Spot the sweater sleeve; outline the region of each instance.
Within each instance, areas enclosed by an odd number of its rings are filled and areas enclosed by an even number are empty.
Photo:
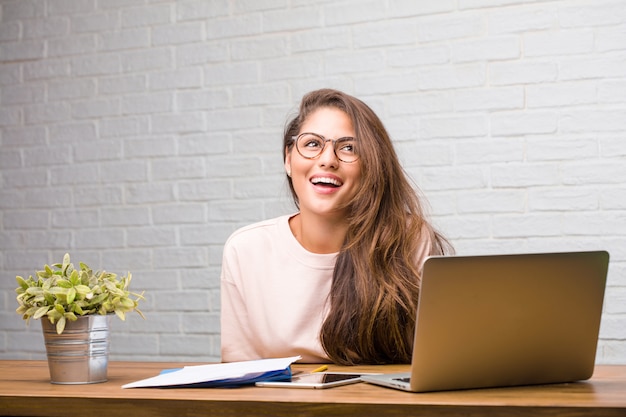
[[[227,245],[225,245],[221,276],[221,357],[223,362],[231,362],[249,358],[254,352],[250,351],[253,345],[249,339],[250,333],[247,307],[243,297],[235,281],[237,263],[235,257],[235,253],[232,248]]]

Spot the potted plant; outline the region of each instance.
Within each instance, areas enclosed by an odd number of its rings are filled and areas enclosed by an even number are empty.
[[[143,314],[138,308],[138,302],[143,299],[143,294],[131,292],[129,288],[132,276],[130,272],[120,278],[114,273],[103,271],[94,271],[84,263],[79,263],[80,268],[76,269],[70,261],[70,254],[64,254],[63,262],[51,266],[45,265],[43,270],[36,272],[36,278],[30,275],[27,280],[20,276],[15,277],[19,285],[16,291],[19,306],[16,311],[27,323],[32,319],[41,319],[51,377],[51,382],[64,384],[106,382],[109,345],[109,318],[115,315],[124,321],[127,313],[135,311],[143,318]]]

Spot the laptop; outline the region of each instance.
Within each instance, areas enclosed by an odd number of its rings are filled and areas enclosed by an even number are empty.
[[[417,313],[411,371],[400,374],[362,375],[362,381],[413,392],[424,392],[570,382],[588,379],[593,375],[609,259],[607,251],[496,255],[430,257],[425,261]]]

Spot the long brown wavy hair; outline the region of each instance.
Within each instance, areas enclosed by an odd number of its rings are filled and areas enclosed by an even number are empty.
[[[402,168],[389,136],[378,116],[361,100],[336,90],[323,89],[308,93],[302,99],[298,113],[287,125],[284,133],[283,158],[294,149],[292,137],[298,135],[301,127],[310,114],[322,107],[336,108],[346,113],[351,120],[359,143],[359,158],[361,166],[360,190],[349,204],[348,231],[336,262],[329,299],[331,309],[321,328],[320,340],[330,359],[339,364],[360,364],[409,363],[411,358],[420,280],[420,273],[416,258],[421,239],[428,235],[432,242],[431,254],[444,254],[453,248],[424,218],[424,210],[415,189]],[[287,177],[293,200],[298,208],[299,204],[291,179]]]

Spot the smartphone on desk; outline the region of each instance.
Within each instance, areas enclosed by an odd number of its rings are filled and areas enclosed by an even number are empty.
[[[301,388],[305,388],[322,389],[361,382],[361,374],[333,372],[318,372],[316,373],[312,373],[296,375],[292,376],[291,381],[272,381],[258,382],[254,385],[261,387]]]

